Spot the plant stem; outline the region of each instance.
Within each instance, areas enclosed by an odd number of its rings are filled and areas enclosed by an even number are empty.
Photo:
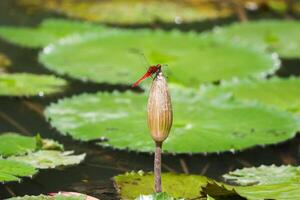
[[[243,4],[243,1],[239,0],[233,0],[233,4],[238,17],[241,23],[242,22],[247,22],[248,20],[247,12],[246,11]]]
[[[162,142],[155,142],[155,150],[154,167],[154,176],[155,192],[158,193],[162,192],[161,179],[161,158],[162,146]]]

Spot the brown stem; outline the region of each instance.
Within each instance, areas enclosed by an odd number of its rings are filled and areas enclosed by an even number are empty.
[[[161,158],[162,146],[162,142],[156,142],[155,145],[156,145],[155,150],[154,167],[154,176],[155,192],[158,193],[162,192],[161,179]]]
[[[247,22],[248,20],[248,18],[247,13],[245,9],[242,1],[238,0],[233,0],[233,4],[238,17],[241,23],[242,22]]]
[[[180,158],[180,163],[184,173],[187,174],[189,174],[189,170],[187,165],[184,159],[182,158]]]
[[[32,136],[31,135],[31,133],[24,127],[8,115],[5,113],[0,111],[0,119],[1,119],[7,122],[12,125],[22,133],[26,135]]]

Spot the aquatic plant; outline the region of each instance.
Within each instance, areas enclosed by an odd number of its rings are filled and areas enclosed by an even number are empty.
[[[205,83],[223,80],[230,80],[238,78],[264,78],[268,75],[273,73],[279,68],[279,61],[276,55],[272,55],[246,46],[234,44],[231,42],[225,42],[211,35],[201,35],[193,32],[185,33],[175,30],[171,31],[135,30],[116,30],[106,29],[98,33],[91,33],[79,36],[70,36],[59,42],[45,47],[39,56],[39,61],[47,68],[61,75],[67,75],[73,78],[85,81],[90,81],[99,83],[122,84],[131,84],[134,79],[143,73],[144,68],[142,67],[141,54],[144,54],[153,63],[168,63],[170,67],[165,68],[165,73],[168,77],[169,82],[174,82],[197,88],[200,84]]]
[[[300,41],[299,37],[300,33],[300,22],[291,20],[290,21],[272,20],[262,20],[260,21],[254,21],[247,23],[240,24],[238,23],[234,23],[228,26],[221,27],[214,30],[214,33],[220,37],[233,41],[236,43],[242,43],[253,46],[257,48],[259,47],[269,52],[274,52],[278,53],[280,57],[287,58],[300,58]]]
[[[78,164],[82,162],[85,158],[85,154],[73,155],[73,151],[64,151],[62,145],[52,140],[47,139],[43,139],[38,135],[35,137],[23,136],[19,134],[15,133],[2,133],[0,136],[0,182],[21,181],[21,178],[26,177],[31,177],[37,173],[41,169],[47,169],[65,166],[69,166]]]
[[[268,106],[257,102],[243,102],[230,98],[225,98],[221,96],[209,99],[202,97],[197,90],[170,84],[170,89],[172,100],[174,115],[176,119],[173,124],[172,133],[164,143],[164,152],[175,153],[200,153],[230,151],[240,150],[258,145],[274,144],[288,139],[294,137],[299,128],[299,121],[294,115],[286,111]],[[125,149],[143,152],[153,152],[153,145],[147,129],[146,118],[146,110],[144,104],[147,100],[147,93],[137,94],[129,91],[122,93],[116,92],[109,93],[84,94],[59,100],[57,103],[53,103],[45,109],[45,114],[52,126],[59,130],[61,134],[72,136],[74,139],[84,141],[92,141],[101,138],[106,139],[102,142],[97,143],[102,146],[125,150]],[[235,123],[238,119],[239,123]]]
[[[280,166],[273,166],[275,165],[265,166],[263,165],[259,167],[245,168],[230,172],[224,175],[225,179],[236,185],[232,185],[211,179],[207,177],[198,175],[191,175],[167,173],[163,173],[162,175],[165,180],[163,187],[163,190],[171,196],[177,198],[191,199],[196,198],[201,198],[209,200],[210,198],[223,199],[236,199],[259,200],[267,199],[282,200],[282,199],[289,200],[298,199],[300,196],[299,167],[286,165]],[[120,195],[121,199],[134,199],[141,194],[152,194],[153,190],[150,183],[153,181],[153,174],[141,172],[136,173],[134,172],[128,173],[114,177],[116,188]]]

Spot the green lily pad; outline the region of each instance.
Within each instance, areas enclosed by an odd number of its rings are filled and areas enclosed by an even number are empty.
[[[14,155],[19,155],[24,154],[30,151],[34,151],[36,148],[36,142],[35,138],[31,137],[22,136],[14,133],[8,133],[0,135],[0,155],[6,157]]]
[[[27,0],[19,0],[19,4],[39,9],[55,11],[59,13],[62,13],[68,16],[87,20],[118,24],[145,24],[152,23],[159,21],[170,23],[179,23],[184,22],[199,21],[221,17],[226,17],[232,13],[227,7],[214,5],[214,3],[207,1],[201,2],[199,6],[191,5],[183,2],[163,1],[131,1],[118,0],[110,1],[89,1],[83,0],[79,1],[57,0],[37,0],[33,1]]]
[[[65,166],[76,165],[80,163],[84,160],[85,156],[85,154],[76,155],[72,155],[74,151],[67,151],[63,152],[50,150],[41,150],[36,152],[32,152],[22,156],[12,156],[8,158],[8,159],[17,161],[29,164],[39,169],[45,169],[54,168],[62,166]]]
[[[29,196],[19,197],[15,197],[7,199],[8,200],[86,200],[86,196],[85,195],[79,196],[66,196],[58,194],[59,195],[51,196],[44,195],[34,196]]]
[[[60,19],[46,19],[41,23],[39,27],[32,28],[26,27],[0,26],[0,37],[12,43],[26,47],[31,48],[36,48],[45,46],[48,44],[55,42],[60,39],[68,35],[76,34],[80,35],[86,32],[95,31],[101,31],[103,28],[103,26],[97,25],[91,23]]]
[[[256,167],[249,168],[245,168],[236,170],[222,176],[228,181],[239,185],[260,185],[275,184],[293,182],[298,183],[300,179],[300,167],[295,167],[287,165],[288,166],[274,166],[276,165],[266,166],[262,165],[262,166],[255,168]]]
[[[16,73],[14,74],[0,74],[0,96],[43,96],[62,91],[66,85],[66,81],[60,78],[50,75],[43,75],[39,74],[39,75],[23,73]]]
[[[202,195],[206,195],[208,194],[213,197],[217,199],[222,199],[255,200],[290,200],[299,199],[300,195],[299,183],[291,183],[269,184],[264,185],[244,186],[233,186],[213,181],[204,186],[200,190]]]
[[[9,160],[4,159],[0,159],[0,182],[19,181],[20,181],[20,177],[32,177],[37,171],[35,168],[30,165],[20,162]]]
[[[162,176],[163,183],[162,185],[163,191],[176,198],[180,198],[182,197],[191,199],[194,198],[199,197],[199,190],[201,186],[206,185],[208,178],[203,176],[193,175],[177,174],[167,173],[163,173]],[[121,199],[126,199],[131,200],[135,199],[141,195],[139,194],[150,194],[154,192],[154,181],[152,173],[144,173],[140,171],[139,173],[133,173],[135,172],[128,173],[114,177],[115,185],[120,195]]]
[[[253,186],[237,187],[234,188],[237,193],[248,200],[263,200],[267,199],[278,200],[292,200],[299,199],[300,197],[300,184],[298,183],[280,183],[278,184],[258,185]]]
[[[46,139],[41,139],[39,135],[35,137],[22,136],[15,133],[8,133],[0,135],[0,156],[7,157],[6,160],[2,159],[0,163],[0,181],[17,181],[21,180],[16,176],[24,176],[21,174],[17,174],[13,176],[16,170],[13,167],[10,172],[10,165],[6,166],[4,165],[5,168],[1,169],[1,162],[7,162],[11,161],[12,164],[17,163],[16,168],[22,169],[22,164],[26,166],[24,174],[32,168],[35,169],[45,169],[78,164],[84,160],[86,154],[76,155],[71,155],[74,153],[71,151],[63,151],[63,146],[57,142],[52,140]]]
[[[300,98],[299,100],[300,92],[299,88],[300,82],[300,78],[294,78],[284,79],[274,78],[267,80],[258,80],[260,81],[247,80],[232,82],[222,82],[221,86],[214,86],[204,87],[202,91],[202,95],[211,98],[218,96],[225,96],[232,97],[243,100],[257,101],[277,107],[295,113],[300,114]]]
[[[300,197],[299,167],[285,166],[275,167],[277,166],[263,166],[256,168],[247,168],[231,172],[225,176],[225,178],[236,183],[250,186],[231,186],[226,184],[220,183],[214,181],[209,183],[204,187],[200,189],[201,193],[208,194],[214,197],[227,196],[238,196],[248,200],[264,200],[268,199],[277,200],[290,200],[299,199]]]
[[[45,150],[58,150],[62,151],[63,150],[63,146],[57,142],[49,139],[41,139],[40,137],[36,138],[32,137],[24,136],[21,135],[16,133],[12,133],[8,132],[9,133],[2,133],[0,136],[0,156],[6,157],[13,156],[21,155],[38,150],[42,149]]]
[[[216,29],[216,33],[221,37],[222,36],[228,39],[232,39],[237,43],[244,43],[258,47],[266,49],[269,51],[276,52],[282,57],[287,58],[300,58],[300,22],[296,21],[287,20],[283,21],[275,20],[263,20],[261,21],[257,21],[245,23],[237,23],[218,29]]]
[[[166,32],[162,31],[140,30],[128,31],[130,30],[110,30],[99,33],[92,33],[77,37],[70,36],[63,41],[46,47],[39,57],[40,62],[44,64],[47,68],[60,74],[67,75],[80,80],[87,80],[100,83],[105,82],[113,84],[131,84],[146,72],[143,65],[141,53],[153,63],[164,63],[169,65],[166,71],[170,81],[180,83],[185,85],[197,87],[202,83],[227,79],[251,77],[260,78],[272,73],[279,67],[277,58],[261,51],[251,49],[247,47],[235,45],[229,42],[222,42],[212,36],[193,33],[184,33],[177,31]]]
[[[174,197],[183,197],[189,199],[206,199],[217,199],[221,200],[230,199],[265,200],[269,199],[276,200],[291,200],[299,199],[300,196],[299,167],[285,166],[281,166],[277,167],[273,165],[271,166],[263,166],[256,168],[246,168],[231,172],[224,176],[237,184],[247,185],[248,186],[230,185],[213,180],[203,176],[166,173],[162,174],[163,191]],[[141,172],[136,173],[132,172],[114,177],[115,184],[121,199],[135,199],[135,197],[139,192],[144,193],[149,193],[153,192],[153,186],[154,182],[152,173],[145,173]],[[151,196],[143,196],[147,197],[151,199]]]
[[[252,102],[239,102],[232,99],[217,98],[209,100],[202,98],[197,91],[191,89],[181,88],[171,85],[171,92],[174,115],[174,121],[169,138],[164,143],[163,148],[165,152],[180,153],[219,152],[240,150],[258,145],[273,144],[284,141],[294,136],[299,128],[299,123],[293,115],[287,112]],[[154,144],[150,136],[146,121],[146,114],[147,94],[137,94],[130,92],[120,93],[119,92],[109,93],[85,94],[64,99],[46,108],[45,115],[50,121],[53,127],[57,128],[62,134],[70,134],[74,139],[88,141],[103,138],[108,139],[98,144],[102,146],[111,146],[118,149],[126,149],[145,152],[151,152],[154,148]]]

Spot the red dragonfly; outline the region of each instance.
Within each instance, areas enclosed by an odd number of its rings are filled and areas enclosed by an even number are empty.
[[[146,73],[132,85],[132,88],[137,87],[139,84],[141,82],[147,78],[160,71],[161,69],[161,64],[156,64],[158,65],[153,65],[149,67]]]

